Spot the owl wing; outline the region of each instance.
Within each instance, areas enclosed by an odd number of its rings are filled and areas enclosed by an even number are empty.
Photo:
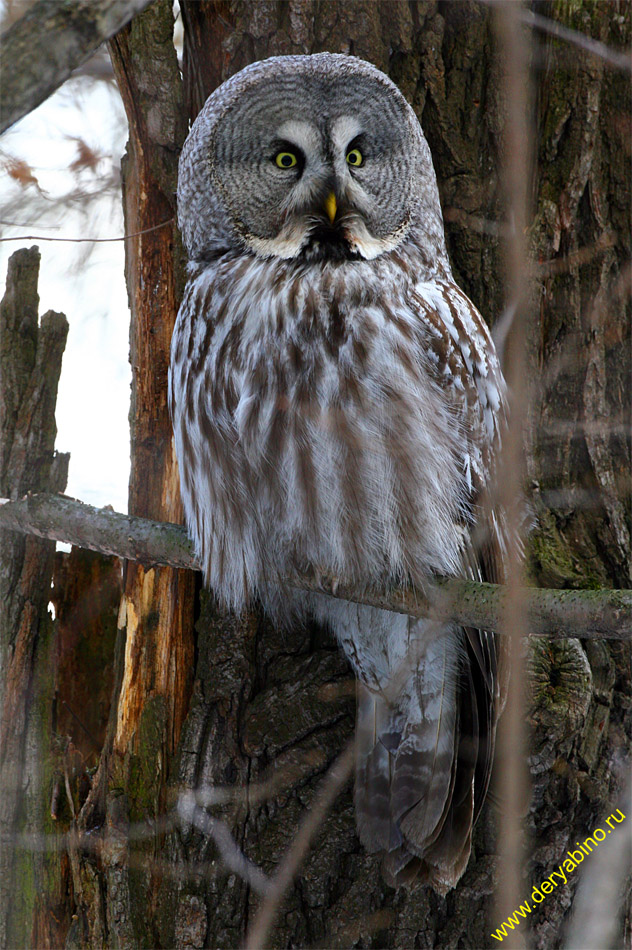
[[[470,856],[472,829],[486,796],[492,769],[497,721],[504,703],[507,667],[504,640],[491,631],[468,628],[451,632],[444,630],[434,645],[428,644],[429,653],[456,648],[460,656],[455,674],[446,664],[444,677],[433,675],[428,653],[414,671],[408,693],[423,697],[423,709],[407,701],[403,718],[401,703],[361,687],[358,708],[358,760],[356,782],[356,807],[361,838],[384,851],[385,876],[394,886],[416,880],[431,884],[439,893],[451,889],[462,875]],[[412,302],[428,330],[431,347],[425,355],[466,436],[463,470],[472,518],[463,523],[462,575],[478,581],[503,582],[505,558],[504,521],[493,499],[494,458],[499,448],[505,416],[503,379],[489,333],[476,309],[453,282],[441,281],[416,286]]]

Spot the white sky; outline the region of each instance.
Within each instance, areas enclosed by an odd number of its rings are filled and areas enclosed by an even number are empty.
[[[8,257],[19,247],[38,245],[42,256],[39,286],[40,315],[50,309],[65,312],[70,326],[62,369],[57,406],[57,450],[71,452],[67,493],[98,506],[110,504],[118,511],[127,511],[127,489],[129,474],[129,439],[128,418],[131,375],[128,358],[129,316],[124,278],[124,242],[89,245],[31,240],[0,243],[0,282],[4,293]],[[2,238],[28,234],[62,237],[112,237],[124,234],[120,194],[98,195],[105,181],[111,178],[112,167],[119,168],[128,135],[121,99],[109,84],[80,77],[68,81],[56,94],[0,137],[0,163],[5,164],[9,155],[22,159],[29,164],[45,196],[35,201],[37,190],[33,184],[25,189],[5,173],[0,176],[0,226]],[[105,158],[94,169],[73,173],[68,169],[77,156],[77,136]],[[97,195],[84,200],[83,210],[59,199],[78,188]],[[15,222],[18,226],[6,226],[5,221]]]

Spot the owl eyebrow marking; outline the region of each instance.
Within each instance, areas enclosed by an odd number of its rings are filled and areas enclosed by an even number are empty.
[[[334,119],[331,128],[331,138],[337,150],[345,150],[352,141],[359,137],[360,134],[365,131],[357,117],[344,115]]]
[[[362,148],[366,138],[365,134],[362,132],[347,143],[344,149],[345,152],[358,147]]]
[[[316,127],[311,123],[292,119],[283,123],[276,129],[276,136],[294,147],[299,146],[305,154],[317,150],[320,144],[320,135]]]

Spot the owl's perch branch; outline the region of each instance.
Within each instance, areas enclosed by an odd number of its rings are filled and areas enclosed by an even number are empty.
[[[147,568],[156,565],[167,565],[177,568],[199,570],[192,544],[183,527],[123,514],[107,508],[99,509],[63,495],[41,493],[27,496],[17,501],[0,500],[0,528],[37,536],[140,562]],[[357,590],[322,574],[317,577],[297,576],[289,580],[292,586],[413,616],[452,619],[463,625],[493,630],[502,629],[503,603],[506,592],[500,585],[478,583],[462,579],[437,579],[426,591],[395,589],[382,592]],[[556,639],[579,636],[583,638],[632,639],[632,590],[576,590],[528,589],[526,593],[530,634]]]

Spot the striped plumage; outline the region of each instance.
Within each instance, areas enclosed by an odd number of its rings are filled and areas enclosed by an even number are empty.
[[[360,838],[369,850],[384,852],[386,877],[395,883],[419,878],[442,892],[456,883],[469,858],[471,829],[487,789],[503,680],[496,637],[310,595],[288,594],[281,580],[293,571],[319,567],[363,587],[424,581],[433,571],[493,580],[502,577],[501,515],[482,500],[491,478],[503,420],[503,382],[492,343],[480,315],[453,281],[445,248],[436,183],[428,148],[412,111],[388,79],[368,64],[347,57],[321,54],[311,57],[286,57],[254,65],[225,84],[209,99],[185,145],[180,167],[179,218],[190,260],[189,279],[173,336],[169,394],[187,523],[204,566],[205,579],[225,605],[238,611],[256,597],[273,613],[309,611],[332,626],[359,679],[356,805]],[[301,155],[302,167],[290,180],[258,160],[269,136],[277,149]],[[345,169],[337,152],[356,143],[363,170]]]

